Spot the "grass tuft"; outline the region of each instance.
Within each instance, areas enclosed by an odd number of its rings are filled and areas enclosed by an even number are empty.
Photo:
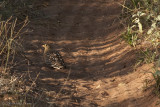
[[[9,62],[10,64],[13,63],[14,59],[14,55],[15,55],[17,51],[20,51],[21,47],[20,48],[21,44],[21,35],[26,31],[23,31],[23,29],[28,23],[28,18],[26,18],[24,22],[19,24],[17,24],[17,19],[18,18],[14,19],[11,17],[5,21],[1,21],[0,24],[0,57],[2,58],[1,61],[1,66],[5,67],[3,72],[7,72],[6,71],[8,67]]]
[[[124,33],[122,34],[122,38],[129,44],[135,48],[139,51],[139,55],[138,60],[136,64],[136,66],[145,63],[150,64],[148,63],[153,63],[154,65],[153,69],[154,71],[153,76],[156,83],[155,86],[157,91],[156,91],[159,95],[160,89],[160,73],[159,69],[160,63],[159,65],[160,59],[159,49],[160,45],[160,1],[158,0],[125,0],[123,5],[122,3],[121,6],[123,6],[122,15],[124,22],[127,22],[127,24],[124,24],[126,29]]]

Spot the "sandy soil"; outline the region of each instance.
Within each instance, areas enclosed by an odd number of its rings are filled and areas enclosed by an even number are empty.
[[[34,79],[38,73],[40,73],[39,77],[37,81],[37,91],[40,95],[38,95],[37,105],[39,104],[43,105],[43,107],[48,105],[53,106],[76,107],[76,106],[87,107],[154,107],[157,101],[155,97],[152,93],[152,91],[144,91],[145,87],[145,80],[151,79],[151,74],[144,72],[149,70],[151,65],[144,65],[134,70],[134,66],[136,62],[136,51],[129,46],[123,41],[121,40],[120,35],[124,29],[119,20],[119,16],[121,12],[121,7],[117,4],[124,2],[121,0],[51,0],[48,6],[42,9],[43,16],[41,16],[32,20],[29,26],[29,29],[34,31],[24,36],[24,43],[26,55],[33,61],[34,65],[29,65],[23,64],[18,68],[23,72],[29,70]],[[56,70],[46,67],[43,62],[42,53],[42,49],[41,45],[45,43],[51,45],[53,50],[57,50],[61,53],[66,64],[68,68],[64,70]],[[40,88],[43,91],[39,91]],[[43,104],[42,102],[48,102]]]

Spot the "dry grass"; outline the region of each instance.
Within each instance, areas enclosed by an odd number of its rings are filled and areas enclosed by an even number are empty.
[[[36,81],[39,75],[39,73],[36,78],[32,79],[29,73],[29,69],[27,73],[23,74],[19,74],[17,75],[16,73],[12,75],[9,74],[11,69],[17,66],[16,59],[16,53],[17,55],[18,56],[24,54],[23,49],[23,47],[21,43],[23,39],[22,38],[23,34],[27,32],[28,32],[25,27],[26,27],[29,22],[28,18],[32,18],[39,15],[38,7],[47,6],[43,4],[46,2],[44,1],[38,1],[39,4],[36,3],[37,0],[4,0],[0,2],[0,53],[0,84],[1,88],[0,93],[0,106],[11,106],[9,105],[16,106],[21,106],[19,105],[25,106],[29,106],[34,105],[31,100],[28,102],[32,102],[29,104],[26,103],[29,98],[34,99],[33,95],[31,94],[33,89],[36,87]],[[21,56],[26,58],[26,56],[25,55]],[[30,80],[26,80],[27,77]],[[28,67],[29,68],[29,64]]]
[[[5,106],[16,105],[29,105],[31,104],[26,104],[25,96],[33,87],[33,85],[26,85],[26,81],[25,79],[28,74],[24,74],[18,75],[15,74],[11,75],[9,74],[11,69],[12,68],[16,65],[15,60],[15,58],[16,54],[20,54],[23,53],[23,46],[21,45],[22,39],[22,35],[28,31],[25,28],[29,22],[28,17],[25,17],[24,21],[20,21],[18,16],[18,18],[16,18],[17,14],[14,14],[14,13],[19,7],[17,7],[13,10],[12,6],[10,5],[15,5],[19,1],[17,0],[12,0],[12,2],[8,2],[11,0],[6,0],[0,3],[0,5],[1,10],[0,29],[0,88],[1,86],[0,93],[0,106]],[[24,5],[20,5],[22,8]],[[14,11],[13,13],[9,13],[13,11]],[[9,3],[11,4],[6,4]]]
[[[19,51],[21,51],[21,35],[27,31],[23,31],[23,29],[28,23],[28,18],[26,18],[26,19],[23,23],[17,24],[17,19],[13,19],[11,16],[7,21],[1,21],[0,24],[0,55],[2,59],[1,60],[1,67],[4,68],[3,72],[7,72],[6,71],[8,67],[8,64],[14,64],[14,55]]]

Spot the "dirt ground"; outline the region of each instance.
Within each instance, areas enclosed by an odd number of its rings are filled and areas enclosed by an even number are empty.
[[[81,106],[82,107],[154,107],[158,100],[156,98],[149,89],[145,92],[145,81],[152,78],[151,73],[144,73],[150,70],[150,65],[144,65],[134,70],[134,66],[136,62],[136,51],[123,41],[121,40],[120,35],[124,30],[123,26],[120,23],[119,17],[122,7],[117,3],[123,3],[123,0],[51,0],[46,7],[41,10],[44,15],[32,20],[31,21],[28,28],[33,31],[25,35],[23,44],[24,46],[26,55],[31,59],[34,64],[29,65],[23,64],[19,67],[20,71],[23,72],[29,71],[33,80],[39,74],[36,87],[37,87],[37,101],[36,105],[40,107],[50,106],[50,107],[54,106],[75,107]],[[42,45],[46,43],[49,44],[53,50],[58,50],[62,55],[68,69],[60,70],[56,70],[46,67],[43,62]]]

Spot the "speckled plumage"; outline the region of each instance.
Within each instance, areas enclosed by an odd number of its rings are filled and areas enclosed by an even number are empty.
[[[49,45],[45,45],[47,44],[41,46],[44,47],[44,54],[43,52],[44,56],[44,60],[46,64],[56,69],[61,69],[66,68],[66,66],[59,52],[58,51],[54,51],[50,49]]]

